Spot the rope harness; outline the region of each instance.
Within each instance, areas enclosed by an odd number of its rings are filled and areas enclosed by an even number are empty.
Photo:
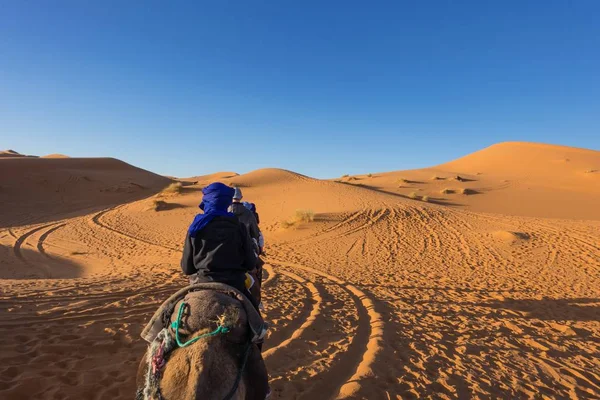
[[[170,336],[172,342],[172,335],[165,327],[159,336],[160,343],[151,348],[149,354],[149,367],[147,372],[146,389],[137,393],[137,399],[146,399],[150,398],[159,400],[163,399],[159,386],[159,382],[162,368],[165,366],[168,354],[175,346],[166,345],[169,341]],[[219,325],[214,331],[197,336],[187,341],[182,343],[179,334],[179,329],[181,325],[181,320],[186,303],[182,302],[179,308],[177,319],[170,325],[174,332],[174,337],[176,344],[179,348],[184,348],[202,339],[223,334],[227,334],[232,329],[223,325]],[[224,398],[224,400],[231,400],[237,391],[245,369],[250,351],[252,347],[252,340],[249,340],[244,351],[241,362],[241,366],[238,370],[234,384],[232,388]]]
[[[219,325],[214,331],[204,334],[200,335],[189,340],[184,343],[181,342],[179,335],[179,330],[181,319],[186,303],[182,302],[179,308],[178,315],[176,321],[172,323],[171,328],[172,327],[175,333],[175,337],[177,345],[181,348],[186,347],[192,344],[201,339],[221,334],[225,334],[229,332],[231,328],[221,325]]]

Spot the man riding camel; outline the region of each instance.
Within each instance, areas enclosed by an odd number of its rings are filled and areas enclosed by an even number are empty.
[[[255,240],[257,244],[259,240],[260,232],[256,218],[253,212],[249,210],[245,207],[241,201],[243,197],[242,191],[239,187],[235,187],[234,190],[233,200],[233,204],[229,207],[229,211],[236,215],[241,223],[245,225],[251,238]]]
[[[257,211],[256,206],[254,203],[247,202],[243,202],[242,204],[253,213],[256,219],[257,225],[259,228],[259,235],[258,246],[259,244],[260,253],[258,254],[262,254],[264,249],[265,244],[264,237],[261,230],[260,229],[260,220],[259,215]]]
[[[202,190],[203,198],[199,206],[204,213],[196,215],[187,232],[181,262],[181,267],[184,273],[189,276],[190,284],[206,282],[217,282],[226,284],[238,290],[248,298],[260,314],[258,301],[246,288],[245,281],[248,273],[256,274],[256,268],[258,257],[257,251],[245,225],[232,213],[228,212],[228,208],[233,204],[234,189],[222,183],[217,182],[209,185]],[[271,390],[267,383],[266,397],[270,396]],[[258,350],[262,353],[262,343],[257,343]]]
[[[238,187],[234,188],[233,204],[228,209],[237,216],[241,223],[245,225],[249,233],[255,244],[257,250],[257,254],[260,254],[262,250],[260,243],[265,241],[260,239],[262,235],[259,228],[255,214],[247,207],[241,201],[243,197],[242,190]],[[260,309],[263,309],[261,302],[262,267],[264,263],[259,257],[255,271],[249,273],[252,278],[250,284],[248,288],[258,302]]]
[[[234,189],[221,183],[216,182],[202,189],[203,199],[199,207],[205,212],[197,215],[187,231],[181,262],[181,267],[184,273],[190,277],[190,283],[208,282],[212,281],[230,285],[246,295],[258,310],[258,302],[245,287],[246,273],[250,272],[256,274],[257,258],[257,251],[245,225],[234,214],[227,211],[233,202]]]

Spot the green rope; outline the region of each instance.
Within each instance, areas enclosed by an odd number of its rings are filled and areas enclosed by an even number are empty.
[[[229,332],[230,328],[220,325],[213,331],[193,338],[184,343],[180,342],[179,331],[180,323],[184,308],[186,304],[185,302],[182,302],[179,309],[177,320],[173,322],[171,326],[175,332],[175,337],[178,347],[185,347],[190,345],[201,339],[221,334],[225,334]]]

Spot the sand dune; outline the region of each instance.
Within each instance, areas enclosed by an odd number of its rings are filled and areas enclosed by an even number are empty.
[[[81,190],[70,187],[63,192],[62,203],[53,203],[60,216],[43,224],[9,219],[11,212],[1,213],[0,248],[1,289],[0,398],[132,398],[137,365],[146,345],[138,338],[143,324],[161,301],[183,284],[178,265],[185,230],[197,211],[202,187],[213,179],[241,187],[247,199],[256,203],[268,241],[264,291],[267,318],[273,327],[264,348],[275,399],[526,398],[599,398],[600,392],[600,218],[597,209],[600,199],[594,173],[582,171],[598,169],[598,152],[552,146],[506,143],[433,168],[359,176],[325,181],[278,169],[263,169],[241,175],[226,173],[188,178],[181,190],[135,201],[154,192],[109,191],[116,201],[90,213],[62,214],[79,195],[97,207],[105,200],[99,187],[86,182]],[[35,180],[46,179],[54,183],[69,175],[88,176],[117,187],[132,178],[141,185],[158,188],[168,180],[113,160],[41,159],[32,161],[67,163],[49,173],[43,164],[12,165],[30,196],[12,194],[13,204],[37,219],[44,210],[33,197],[54,198],[52,187]],[[316,220],[284,229],[281,221],[294,215],[297,209],[313,209]],[[147,204],[157,198],[172,206],[155,213]],[[461,194],[462,189],[471,189],[475,194]],[[13,180],[9,182],[13,191],[19,179]]]
[[[545,144],[522,142],[506,142],[494,145],[456,160],[441,165],[436,168],[448,171],[461,171],[472,174],[482,173],[507,177],[522,178],[526,176],[532,179],[540,179],[549,180],[549,182],[539,182],[551,185],[558,179],[565,179],[569,181],[580,178],[585,171],[595,168],[600,168],[600,151]]]
[[[35,157],[21,154],[13,150],[3,150],[1,151],[0,152],[0,158],[4,158],[31,157]]]
[[[195,176],[186,178],[179,178],[180,181],[191,182],[209,182],[221,180],[234,177],[238,175],[237,173],[233,172],[219,172],[211,174]]]
[[[43,156],[40,158],[70,158],[69,156],[62,154],[51,154]]]
[[[340,181],[405,196],[428,197],[431,202],[476,211],[513,215],[558,218],[593,219],[600,220],[600,207],[596,206],[600,194],[600,151],[580,149],[561,146],[516,142],[508,142],[495,145],[448,163],[429,168],[413,170],[341,178]]]
[[[33,158],[20,157],[0,159],[0,201],[3,205],[0,215],[0,227],[15,225],[22,225],[34,222],[58,220],[64,217],[90,209],[103,208],[110,205],[128,202],[149,196],[167,186],[170,181],[163,177],[135,167],[118,160],[109,158]]]

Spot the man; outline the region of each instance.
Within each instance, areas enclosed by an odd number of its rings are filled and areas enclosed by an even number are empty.
[[[234,191],[233,200],[233,204],[230,206],[229,211],[236,215],[241,223],[245,225],[251,238],[255,240],[258,246],[258,244],[260,233],[256,219],[253,212],[247,209],[241,202],[243,197],[241,189],[239,187],[235,187]]]
[[[264,235],[263,235],[261,230],[260,229],[260,222],[259,215],[257,212],[256,205],[253,203],[247,202],[245,201],[241,203],[249,210],[253,213],[256,219],[257,224],[259,231],[259,235],[258,244],[260,252],[259,254],[262,254],[264,249],[265,242],[264,241]]]
[[[254,242],[257,255],[262,251],[260,246],[262,234],[259,229],[255,214],[242,203],[243,194],[239,187],[234,188],[233,205],[228,209],[237,216],[241,223],[246,226],[250,235]],[[259,309],[263,309],[261,302],[262,268],[264,263],[259,257],[255,271],[250,272],[248,273],[252,276],[254,283],[249,289],[253,296],[259,304]]]
[[[227,211],[233,201],[234,189],[218,182],[210,185],[203,189],[203,199],[199,206],[205,213],[197,215],[187,231],[181,263],[182,271],[190,277],[190,283],[194,283],[210,281],[223,283],[231,286],[244,293],[260,314],[258,300],[245,288],[246,273],[255,272],[258,259],[253,242],[248,233],[246,226],[240,222],[235,215]],[[258,343],[258,348],[262,353],[262,343]],[[272,393],[269,386],[266,398]]]
[[[199,207],[205,212],[197,215],[187,231],[181,263],[182,271],[190,277],[190,283],[210,281],[225,283],[237,289],[246,295],[258,310],[258,302],[245,288],[246,273],[255,270],[257,263],[257,256],[253,242],[248,233],[246,226],[240,222],[235,215],[227,211],[233,200],[234,189],[218,182],[210,185],[203,189],[203,199]]]

